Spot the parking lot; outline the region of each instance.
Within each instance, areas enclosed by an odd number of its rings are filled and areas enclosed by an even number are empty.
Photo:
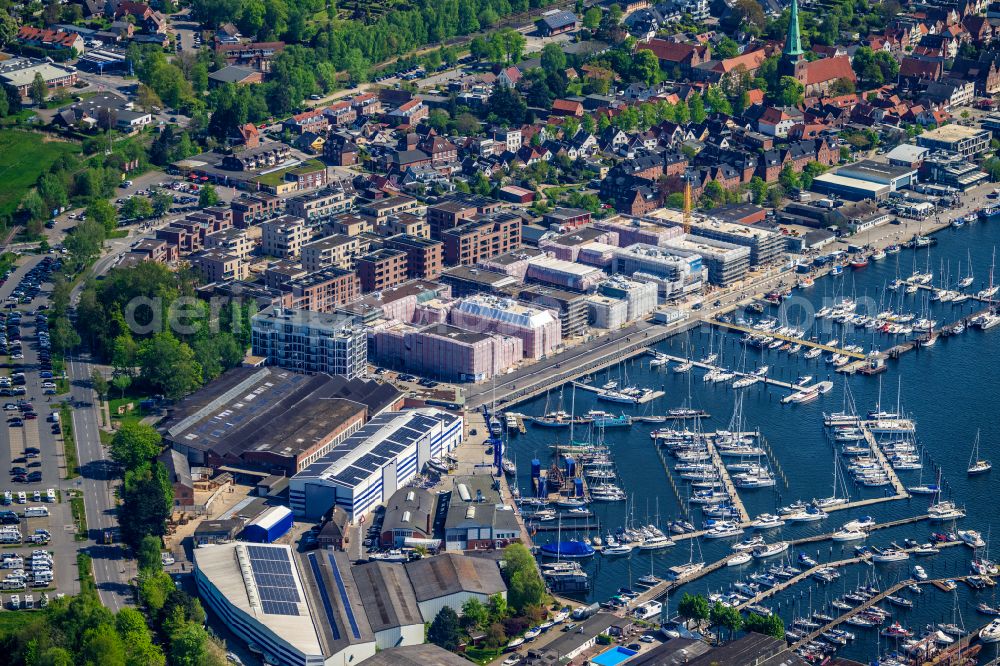
[[[59,268],[60,260],[52,255],[26,257],[18,268],[0,280],[0,299],[4,304],[0,316],[0,401],[4,408],[6,427],[0,429],[0,457],[8,466],[8,476],[0,485],[0,587],[3,594],[2,603],[5,608],[29,608],[41,606],[54,593],[75,593],[78,588],[74,536],[77,530],[65,492],[67,471],[63,448],[63,425],[57,408],[58,380],[53,371],[47,312],[47,294],[52,273]]]

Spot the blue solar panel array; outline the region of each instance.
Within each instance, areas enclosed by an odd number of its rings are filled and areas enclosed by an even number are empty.
[[[296,587],[288,552],[282,548],[269,548],[258,546],[247,546],[252,571],[264,612],[268,614],[299,616],[298,604],[301,600]]]
[[[349,599],[346,590],[340,571],[333,554],[328,554],[329,561],[336,581],[343,605],[347,614],[352,633],[355,639],[360,639],[361,637],[358,625]]]
[[[329,623],[332,635],[334,640],[340,640],[340,635],[339,630],[328,593],[323,581],[316,554],[314,553],[309,555],[309,560],[324,607]]]

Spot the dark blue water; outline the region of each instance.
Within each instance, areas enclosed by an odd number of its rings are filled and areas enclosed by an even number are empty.
[[[997,369],[1000,352],[999,328],[984,332],[970,329],[961,335],[939,339],[935,346],[907,353],[880,376],[882,409],[893,411],[897,405],[917,422],[917,438],[925,453],[923,482],[932,482],[939,468],[949,496],[967,507],[968,516],[958,527],[976,529],[986,535],[1000,516],[1000,426],[997,422]],[[835,381],[835,390],[808,405],[781,405],[785,390],[757,385],[743,391],[746,429],[760,428],[785,475],[776,488],[739,491],[751,517],[798,499],[830,496],[835,456],[822,424],[822,413],[841,410],[844,379],[820,358],[812,360],[768,350],[744,350],[738,336],[698,329],[663,342],[657,349],[673,355],[701,358],[711,351],[722,352],[722,363],[729,367],[771,365],[770,377],[792,381],[802,374]],[[850,326],[845,330],[826,320],[811,321],[810,314],[835,297],[853,297],[861,303],[858,311],[872,313],[891,308],[948,323],[982,306],[971,301],[959,306],[929,302],[926,292],[904,296],[884,289],[894,279],[930,269],[939,285],[950,270],[951,282],[968,273],[970,255],[978,289],[988,282],[994,247],[1000,243],[1000,220],[937,233],[939,244],[929,249],[907,250],[861,269],[823,279],[766,314],[787,318],[792,325],[811,326],[809,334],[824,342],[834,337],[869,348],[884,349],[903,340]],[[661,526],[686,511],[669,483],[649,433],[655,425],[637,424],[627,429],[607,429],[604,438],[612,450],[635,523],[653,523],[658,509]],[[841,580],[831,584],[803,583],[766,601],[787,620],[813,606],[814,610],[875,574],[883,588],[907,576],[912,565],[920,563],[932,577],[968,574],[971,549],[963,546],[943,550],[939,555],[894,564],[843,567]],[[711,413],[704,430],[726,429],[733,411],[735,391],[724,384],[704,384],[701,370],[695,369],[691,377],[663,368],[649,368],[649,357],[640,357],[594,376],[596,386],[627,373],[629,382],[667,392],[652,408],[657,414],[684,403],[690,391],[693,406]],[[689,560],[689,543],[683,540],[674,548],[651,555],[637,551],[628,558],[604,558],[599,555],[584,564],[591,575],[590,601],[607,599],[622,585],[653,570],[662,579],[668,567]],[[828,520],[765,532],[768,542],[833,531],[849,520],[871,514],[879,523],[924,513],[929,499],[914,498],[832,513]],[[507,449],[518,461],[521,492],[529,495],[529,463],[536,456],[549,466],[552,443],[568,441],[569,431],[528,426],[527,434],[514,436]],[[952,621],[953,596],[927,587],[911,611],[887,607],[908,627],[917,631],[929,622]],[[727,590],[731,583],[762,567],[753,562],[743,567],[723,569],[681,588],[681,592],[704,593]],[[989,621],[974,608],[983,599],[996,606],[992,589],[974,593],[961,583],[956,608],[966,626],[977,628]],[[866,543],[882,546],[908,537],[925,541],[937,526],[924,522],[875,532]],[[855,376],[848,379],[859,413],[875,407],[879,397],[879,378]],[[875,631],[851,628],[859,639],[840,654],[863,659],[886,649],[886,639],[877,640]],[[588,392],[576,390],[576,413],[594,409],[640,414],[650,408],[599,402]],[[981,430],[981,455],[998,465],[990,474],[969,478],[965,472],[976,431]],[[591,505],[601,523],[601,536],[625,523],[625,503]],[[731,553],[732,538],[694,543],[694,560],[712,562]],[[854,543],[843,546],[826,542],[810,545],[810,555],[826,561],[851,558]],[[887,488],[863,489],[848,482],[851,499],[883,496]],[[542,414],[546,404],[544,396],[514,408],[526,414]],[[586,537],[564,521],[562,539]],[[916,485],[921,472],[899,472],[906,485]],[[556,539],[555,532],[536,535],[537,544]],[[570,408],[570,387],[563,391],[563,408]],[[557,393],[548,396],[549,408],[555,408]],[[700,512],[695,509],[692,523],[701,524]],[[586,439],[587,433],[576,430],[575,440]]]

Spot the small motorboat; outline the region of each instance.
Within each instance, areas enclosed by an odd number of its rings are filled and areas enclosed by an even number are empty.
[[[928,575],[923,567],[919,565],[915,565],[912,570],[912,574],[915,579],[919,581],[923,581],[928,580]]]
[[[742,552],[735,555],[728,560],[727,561],[727,566],[732,567],[744,565],[752,560],[752,555],[748,552]]]

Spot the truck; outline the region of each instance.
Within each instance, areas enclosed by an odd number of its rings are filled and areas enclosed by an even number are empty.
[[[587,606],[580,606],[573,610],[571,614],[572,619],[577,621],[586,619],[596,614],[600,610],[600,606],[598,603],[594,603]]]

